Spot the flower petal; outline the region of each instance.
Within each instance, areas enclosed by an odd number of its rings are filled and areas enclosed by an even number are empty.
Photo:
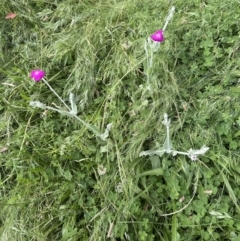
[[[163,32],[162,30],[158,30],[150,36],[153,41],[158,42],[163,42],[164,41],[164,37]]]
[[[30,76],[33,80],[37,82],[41,80],[45,75],[45,72],[42,70],[38,69],[36,70],[32,70],[30,74]]]
[[[14,19],[17,15],[17,14],[10,12],[12,13],[7,14],[5,17],[5,19]]]

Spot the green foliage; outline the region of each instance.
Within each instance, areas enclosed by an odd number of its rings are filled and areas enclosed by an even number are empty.
[[[0,206],[0,240],[60,240],[132,240],[152,241],[159,240],[238,240],[240,236],[239,215],[240,182],[239,151],[240,120],[239,97],[239,25],[240,13],[238,0],[224,3],[214,0],[207,3],[197,0],[177,1],[95,0],[58,0],[52,1],[40,0],[28,1],[2,0],[0,12],[0,93]],[[103,131],[108,123],[114,123],[107,142],[96,139],[93,133],[75,119],[50,111],[32,108],[28,102],[38,100],[51,107],[61,106],[60,102],[42,82],[34,83],[28,76],[30,71],[36,68],[46,69],[48,82],[67,103],[70,92],[75,94],[78,111],[78,116]],[[166,131],[162,123],[162,115],[167,112],[171,121],[170,137],[175,150],[200,149],[203,143],[211,149],[195,163],[184,155],[140,156],[141,151],[159,148],[166,139]],[[144,63],[145,59],[144,43],[148,36],[156,30],[162,28],[167,14],[173,3],[177,10],[165,32],[165,40],[154,55],[150,81],[152,89],[147,90]],[[9,12],[14,12],[18,15],[13,19],[4,19]]]

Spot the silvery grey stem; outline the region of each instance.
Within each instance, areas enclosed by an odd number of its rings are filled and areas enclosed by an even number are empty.
[[[167,151],[171,151],[171,146],[170,139],[169,126],[166,126],[167,132]]]
[[[90,125],[84,121],[76,115],[73,115],[73,117],[74,117],[83,124],[89,129],[99,136],[102,134],[100,133],[96,130]]]
[[[67,106],[67,108],[71,113],[71,110],[67,105],[62,99],[55,91],[48,83],[43,77],[44,84],[45,83],[49,88],[58,98],[65,106],[66,108]]]
[[[172,18],[175,10],[175,9],[174,5],[170,10],[166,18],[165,24],[163,28],[163,32],[165,30],[169,22]]]

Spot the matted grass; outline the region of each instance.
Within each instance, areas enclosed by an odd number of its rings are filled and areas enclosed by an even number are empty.
[[[129,240],[134,241],[173,240],[236,240],[240,239],[239,192],[240,169],[239,164],[240,148],[239,83],[239,41],[240,14],[239,1],[221,3],[216,0],[208,3],[196,0],[177,1],[127,0],[90,1],[62,0],[50,1],[2,0],[0,12],[0,89],[1,93],[0,126],[0,159],[1,167],[0,206],[0,240],[36,241],[55,240],[63,241],[72,240]],[[54,107],[62,105],[43,82],[35,83],[29,77],[29,71],[38,68],[45,69],[49,83],[67,103],[69,93],[74,93],[78,107],[78,115],[87,122],[103,131],[108,123],[113,124],[108,140],[104,142],[95,137],[93,133],[74,119],[60,114],[31,107],[28,102],[37,100]],[[186,156],[165,154],[161,156],[139,157],[140,152],[162,146],[167,132],[162,122],[164,113],[168,113],[171,123],[170,133],[173,146],[176,150],[187,151],[191,148],[200,149],[204,144],[211,149],[194,163]],[[145,51],[144,42],[155,30],[163,27],[167,13],[174,4],[176,11],[165,32],[165,40],[155,54],[151,78],[151,91],[147,90],[147,78],[144,72]],[[4,19],[11,11],[18,15],[12,19]],[[154,161],[160,163],[157,170],[151,166]]]

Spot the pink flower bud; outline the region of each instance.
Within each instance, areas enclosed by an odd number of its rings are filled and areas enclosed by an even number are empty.
[[[150,36],[153,41],[159,42],[163,42],[164,41],[164,37],[163,32],[162,30],[158,30]]]
[[[42,70],[38,69],[36,70],[32,70],[30,74],[30,76],[33,80],[37,82],[41,80],[45,75],[45,72]]]

